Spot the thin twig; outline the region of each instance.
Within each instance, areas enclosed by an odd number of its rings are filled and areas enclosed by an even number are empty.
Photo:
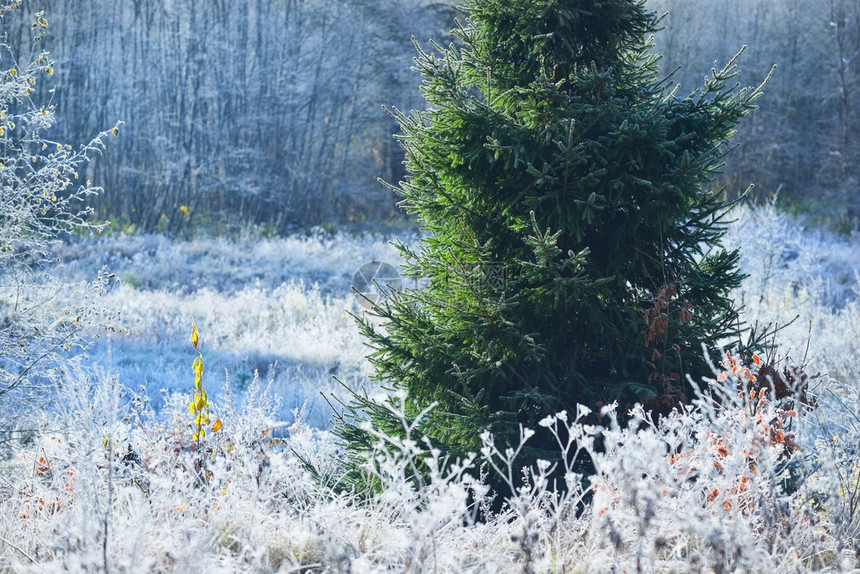
[[[28,554],[23,550],[16,545],[11,542],[0,536],[0,541],[1,541],[17,551],[29,560],[34,564],[39,564],[33,557]]]

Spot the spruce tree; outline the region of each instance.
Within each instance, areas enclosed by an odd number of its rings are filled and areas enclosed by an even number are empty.
[[[428,108],[410,113],[392,112],[399,123],[408,176],[394,188],[408,212],[417,216],[426,234],[417,251],[401,245],[406,274],[427,283],[379,304],[372,317],[360,320],[377,379],[390,388],[406,390],[406,413],[413,417],[435,403],[418,428],[436,446],[455,456],[480,450],[480,432],[489,428],[498,444],[517,446],[520,425],[539,431],[521,463],[559,456],[548,436],[541,437],[538,420],[564,409],[575,413],[577,402],[593,408],[617,400],[621,412],[635,401],[665,410],[689,397],[686,380],[711,373],[703,351],[738,338],[740,326],[729,293],[739,284],[738,255],[719,246],[729,204],[713,185],[737,122],[750,110],[761,89],[728,85],[736,73],[734,61],[710,74],[701,90],[681,98],[660,78],[650,39],[660,20],[638,0],[466,0],[467,19],[454,30],[455,42],[418,50],[416,62]],[[373,440],[356,421],[366,416],[385,433],[403,432],[380,401],[357,394],[336,427],[356,455]]]

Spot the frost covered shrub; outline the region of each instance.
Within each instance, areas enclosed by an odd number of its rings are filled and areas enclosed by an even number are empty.
[[[49,242],[59,234],[85,229],[99,229],[87,219],[91,211],[85,200],[99,190],[80,179],[82,169],[103,147],[103,139],[118,128],[100,133],[93,139],[77,148],[50,138],[50,128],[55,122],[52,90],[39,94],[39,85],[53,73],[53,63],[48,52],[38,48],[48,23],[42,13],[37,14],[31,25],[9,13],[20,9],[20,2],[9,2],[0,6],[1,26],[30,25],[34,35],[33,47],[29,51],[0,41],[0,207],[0,390],[5,412],[0,430],[5,431],[17,419],[20,400],[36,394],[34,390],[57,378],[58,373],[34,367],[57,367],[63,362],[60,354],[85,340],[88,331],[101,321],[92,301],[107,281],[101,273],[94,282],[73,287],[46,274],[45,267],[57,263],[50,258]],[[77,289],[77,298],[66,297]]]

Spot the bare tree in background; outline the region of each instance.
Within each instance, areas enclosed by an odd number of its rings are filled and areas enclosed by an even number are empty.
[[[418,105],[415,81],[408,73],[410,33],[423,42],[453,26],[454,0],[399,0],[384,6],[359,0],[243,0],[190,0],[117,2],[45,0],[39,3],[58,20],[50,39],[60,57],[57,130],[64,138],[81,138],[118,118],[127,121],[126,135],[109,151],[111,160],[93,166],[90,175],[109,191],[92,204],[103,215],[135,229],[177,232],[198,225],[215,229],[259,223],[275,233],[318,225],[384,220],[396,216],[395,197],[377,183],[377,177],[396,182],[402,175],[403,154],[391,136],[398,129],[380,105],[408,110]],[[656,41],[665,76],[683,62],[684,66],[669,78],[687,92],[702,83],[698,71],[725,60],[746,44],[739,81],[753,84],[777,64],[777,70],[755,112],[744,120],[724,182],[734,194],[755,183],[757,195],[767,196],[779,189],[783,199],[814,206],[835,201],[850,207],[857,204],[858,94],[858,1],[849,0],[648,0],[649,9],[670,12]],[[11,46],[28,44],[28,30],[9,30]]]
[[[413,78],[406,83],[400,70],[408,68],[409,31],[436,30],[448,3],[435,6],[423,0],[385,10],[362,1],[287,0],[230,2],[223,0],[197,0],[108,2],[47,0],[41,4],[59,21],[50,38],[63,58],[58,130],[66,137],[78,136],[114,117],[127,121],[125,137],[110,151],[111,161],[94,166],[91,176],[109,191],[92,203],[100,213],[136,229],[176,232],[199,223],[214,229],[257,222],[276,232],[322,224],[393,218],[395,197],[376,181],[399,171],[403,156],[391,137],[396,125],[381,108],[382,103],[409,109],[417,97]],[[454,25],[448,10],[443,26]],[[26,42],[26,32],[20,31],[17,41]]]

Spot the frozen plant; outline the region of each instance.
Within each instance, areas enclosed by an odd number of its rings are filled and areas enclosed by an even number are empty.
[[[38,48],[49,22],[40,11],[32,23],[33,49],[28,53],[0,40],[0,201],[0,379],[0,395],[5,409],[1,431],[6,431],[18,418],[15,410],[22,400],[36,395],[36,390],[57,377],[56,372],[45,369],[35,371],[33,366],[58,367],[63,363],[62,353],[85,340],[88,331],[101,321],[92,300],[109,279],[101,273],[94,282],[78,286],[79,296],[63,305],[56,305],[61,292],[76,290],[47,275],[45,268],[57,262],[50,259],[49,242],[59,235],[84,229],[99,230],[89,219],[88,197],[99,192],[98,188],[80,180],[81,168],[103,149],[105,136],[118,133],[118,125],[76,148],[51,138],[49,132],[55,121],[52,89],[40,94],[37,90],[43,79],[54,74],[54,65],[48,52]],[[20,8],[20,0],[0,5],[0,23],[5,26],[21,24],[9,14]]]
[[[853,388],[831,389],[845,405],[838,424],[794,395],[767,383],[769,368],[763,359],[725,357],[709,387],[693,404],[657,421],[639,406],[626,415],[623,428],[610,406],[595,414],[580,406],[575,417],[562,412],[539,421],[555,439],[563,468],[540,461],[520,473],[516,458],[532,433],[523,428],[518,446],[498,448],[487,434],[482,454],[460,461],[448,459],[418,432],[418,423],[404,412],[402,394],[386,404],[404,427],[402,433],[388,434],[365,424],[375,441],[362,469],[371,489],[360,492],[335,487],[340,454],[329,433],[308,428],[298,412],[292,425],[277,420],[277,397],[255,377],[242,401],[226,387],[223,402],[210,405],[223,422],[221,429],[193,439],[197,424],[189,414],[190,389],[168,398],[161,417],[155,417],[144,395],[126,390],[115,374],[69,371],[59,391],[64,407],[42,415],[41,421],[55,430],[39,434],[0,466],[0,561],[17,571],[107,570],[132,572],[205,570],[247,572],[391,572],[831,571],[856,567],[858,480],[855,450],[860,433],[855,413],[860,400]],[[509,488],[499,511],[493,510],[486,485],[489,472],[496,473]],[[579,474],[572,462],[586,452],[596,468],[588,478]]]

